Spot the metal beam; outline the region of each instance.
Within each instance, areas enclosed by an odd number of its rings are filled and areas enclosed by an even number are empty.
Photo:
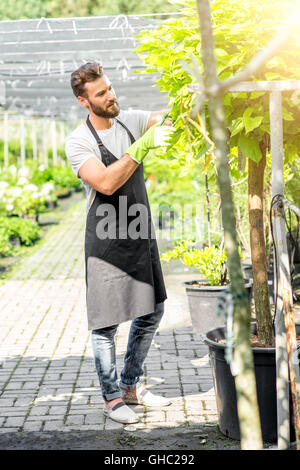
[[[275,325],[276,347],[276,378],[277,400],[277,420],[278,450],[288,449],[290,441],[289,408],[289,375],[286,331],[284,319],[281,288],[282,280],[282,271],[280,268],[282,256],[275,256],[278,251],[274,251],[274,293],[275,287],[278,281],[278,293],[276,307]],[[283,140],[282,117],[281,91],[273,91],[270,95],[269,109],[270,113],[271,148],[272,164],[272,195],[283,194],[284,189],[283,170]],[[272,217],[273,229],[275,237],[274,244],[277,249],[279,241],[276,237],[285,230],[284,222],[276,211],[272,211]]]
[[[268,91],[285,91],[300,90],[300,80],[292,80],[290,81],[282,80],[280,81],[267,81],[245,82],[241,82],[229,88],[227,92],[256,92],[263,91],[261,92]]]

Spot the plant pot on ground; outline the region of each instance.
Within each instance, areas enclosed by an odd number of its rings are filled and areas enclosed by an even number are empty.
[[[192,281],[190,282],[184,282],[183,285],[186,291],[191,319],[194,330],[198,333],[204,334],[212,328],[224,325],[224,317],[218,314],[218,305],[220,294],[229,289],[229,285],[218,286],[202,285],[196,281]],[[247,288],[249,295],[249,302],[252,294],[252,282],[245,280],[245,287]]]
[[[231,369],[225,358],[225,336],[224,327],[219,327],[207,332],[204,340],[209,348],[209,355],[212,368],[220,430],[225,436],[236,440],[240,440],[240,431],[237,410],[237,402],[234,378],[231,373]],[[253,348],[254,363],[258,401],[263,441],[266,442],[277,442],[277,409],[276,386],[276,369],[275,348],[257,347],[253,341]],[[295,433],[293,423],[293,417],[291,397],[290,398],[290,422],[291,442],[295,440]],[[256,336],[256,322],[251,322],[251,333]],[[300,323],[296,323],[296,330],[298,336],[300,333]]]
[[[57,200],[54,200],[50,201],[46,201],[45,204],[46,208],[49,209],[53,209],[57,207],[58,205],[58,204]]]
[[[61,188],[57,188],[56,193],[57,198],[60,199],[67,198],[71,196],[72,192],[72,190],[70,188],[66,187],[59,187]]]
[[[15,248],[17,248],[21,246],[21,242],[20,237],[15,235],[11,235],[9,238],[9,241],[11,245]]]
[[[224,317],[218,314],[218,301],[220,294],[230,288],[230,283],[227,277],[226,259],[227,259],[225,251],[221,248],[216,246],[207,247],[200,249],[193,247],[193,243],[189,241],[182,241],[174,249],[163,254],[161,259],[168,262],[172,259],[180,259],[182,263],[187,266],[196,268],[201,276],[201,279],[191,281],[182,283],[186,291],[192,324],[195,331],[202,334],[215,327],[224,325]],[[245,279],[245,286],[248,291],[250,301],[252,293],[252,284],[250,280]]]

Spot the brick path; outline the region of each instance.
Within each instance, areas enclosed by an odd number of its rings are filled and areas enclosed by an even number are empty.
[[[17,272],[0,287],[0,307],[1,315],[0,338],[0,391],[0,433],[23,431],[61,431],[115,429],[124,427],[102,416],[103,403],[95,370],[85,312],[85,287],[83,249],[85,201],[82,200],[69,210],[59,225],[51,228],[46,235],[45,241],[30,257],[25,259]],[[197,426],[201,423],[215,423],[217,418],[211,371],[207,353],[207,348],[193,331],[190,323],[185,296],[181,283],[185,278],[179,275],[166,274],[166,283],[169,298],[166,302],[166,312],[159,331],[154,340],[145,365],[145,382],[152,391],[172,398],[172,405],[161,410],[137,406],[133,408],[141,416],[141,422],[135,425],[136,429],[150,429],[183,426]],[[118,370],[121,370],[130,322],[120,325],[117,337],[117,356]]]

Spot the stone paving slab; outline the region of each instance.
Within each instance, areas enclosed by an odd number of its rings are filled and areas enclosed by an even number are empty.
[[[13,276],[0,286],[0,364],[0,425],[1,433],[107,430],[124,429],[123,425],[114,422],[102,416],[103,402],[95,369],[86,317],[85,300],[84,258],[83,254],[85,202],[84,198],[68,212],[60,224],[49,229],[45,241],[30,257],[25,259]],[[140,406],[133,407],[142,419],[135,427],[137,431],[158,428],[182,428],[190,429],[206,423],[216,424],[217,416],[212,375],[208,357],[208,350],[191,326],[186,298],[181,282],[190,279],[194,274],[165,275],[168,298],[165,304],[165,314],[146,361],[144,380],[150,390],[172,398],[172,405],[161,411]],[[117,335],[117,362],[120,372],[126,347],[130,322],[120,324]]]

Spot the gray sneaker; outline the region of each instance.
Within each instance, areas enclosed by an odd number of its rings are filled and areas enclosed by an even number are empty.
[[[162,407],[170,405],[172,403],[169,399],[162,396],[153,394],[143,386],[140,386],[135,389],[129,390],[121,389],[123,401],[128,404],[138,404],[146,406],[155,407]]]
[[[103,411],[104,415],[117,422],[125,424],[131,424],[136,423],[140,420],[139,419],[138,415],[132,410],[131,410],[125,403],[121,402],[116,404],[113,408],[110,408],[105,402]]]

